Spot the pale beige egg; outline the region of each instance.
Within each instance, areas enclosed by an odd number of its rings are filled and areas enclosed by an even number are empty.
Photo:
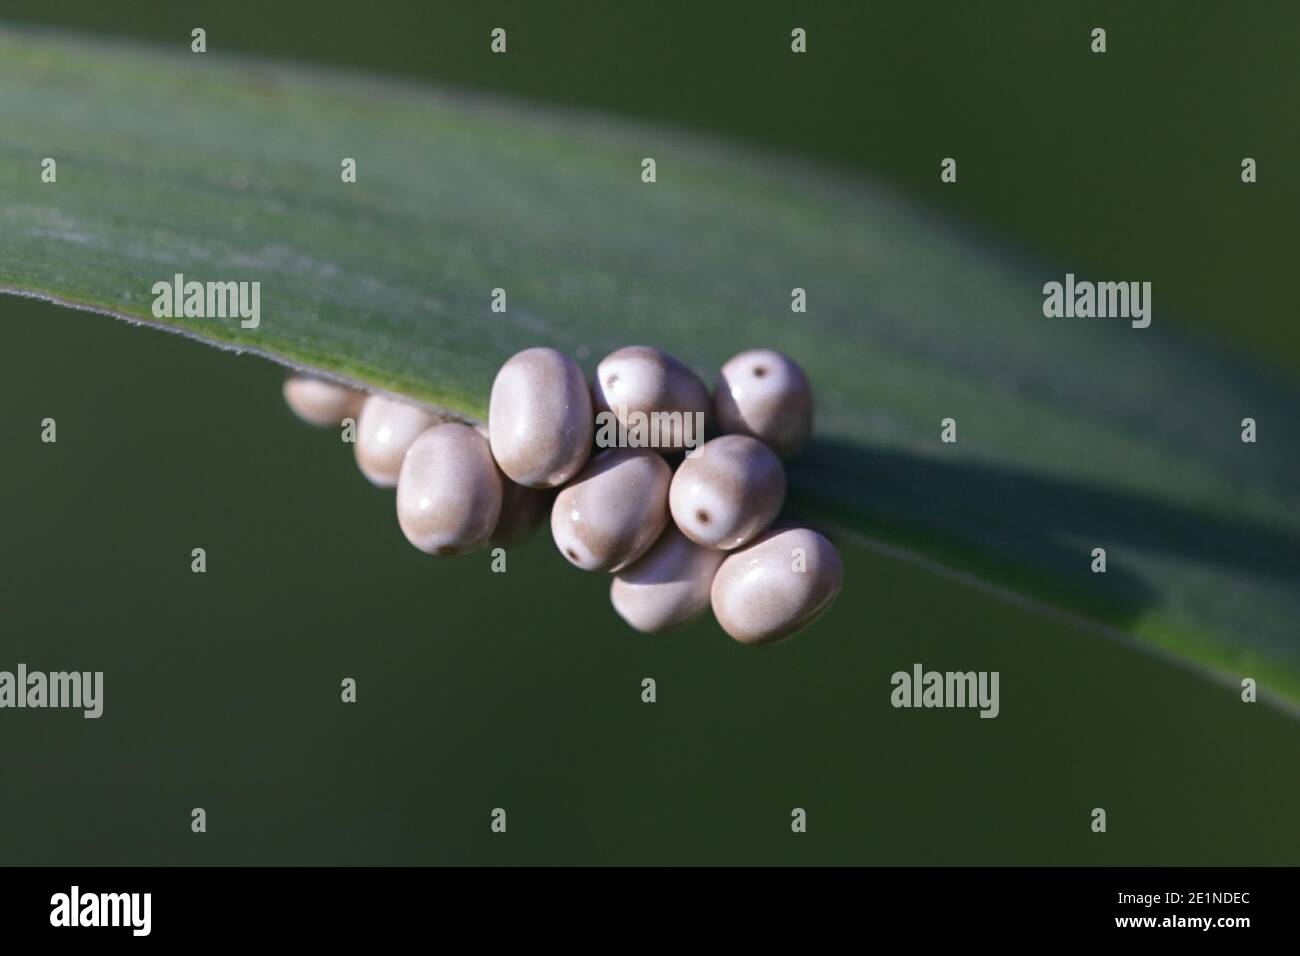
[[[373,484],[382,487],[396,487],[405,454],[420,434],[439,422],[440,418],[428,410],[410,403],[382,395],[371,395],[365,400],[358,418],[355,447],[355,457],[360,470]]]
[[[780,459],[766,444],[746,435],[724,435],[708,442],[692,456],[688,456],[677,469],[670,488],[670,510],[676,526],[693,542],[711,548],[732,550],[752,540],[770,526],[780,511],[786,494],[786,479]]]
[[[565,354],[551,348],[531,348],[514,355],[499,369],[490,394],[488,427],[492,452],[502,471],[513,481],[529,487],[557,487],[582,469],[590,453],[594,418],[588,388],[579,366]]]
[[[775,350],[760,349],[741,352],[724,365],[715,388],[714,409],[718,429],[725,433],[745,434],[765,442],[782,458],[789,459],[797,454],[812,433],[814,404],[810,383],[802,370],[792,359]]]
[[[430,554],[455,555],[470,551],[487,542],[497,525],[502,506],[502,481],[486,440],[472,426],[456,423],[444,423],[422,432],[406,452],[397,485],[396,508],[400,527],[409,541],[420,550]]]
[[[658,453],[645,449],[613,449],[596,455],[575,479],[558,493],[552,508],[551,524],[554,540],[561,553],[573,564],[585,570],[619,570],[637,559],[653,544],[669,521],[667,500],[672,471]]]
[[[286,377],[282,387],[282,394],[291,411],[300,419],[316,427],[338,427],[346,417],[356,418],[365,399],[364,393],[328,379],[303,373],[292,373]]]
[[[710,606],[712,581],[715,573],[726,556],[724,552],[699,546],[688,539],[670,524],[650,549],[639,559],[615,575],[611,583],[611,602],[617,612],[626,622],[639,631],[653,633],[681,625],[697,617]]]
[[[839,592],[843,576],[842,562],[835,548],[825,537],[809,529],[792,528],[769,532],[752,544],[729,555],[717,571],[712,585],[711,601],[716,620],[732,638],[746,644],[767,644],[787,638],[807,626],[829,607]]]
[[[628,438],[626,444],[653,448],[667,454],[702,444],[705,421],[711,404],[707,386],[695,373],[677,359],[657,349],[645,346],[629,346],[611,353],[599,363],[592,385],[593,408],[597,416],[597,443],[602,444],[601,424],[613,425],[614,420],[623,426],[619,431]]]

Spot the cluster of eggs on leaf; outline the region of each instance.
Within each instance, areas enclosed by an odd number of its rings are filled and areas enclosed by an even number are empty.
[[[385,395],[367,395],[318,377],[296,374],[285,380],[284,398],[299,418],[321,427],[355,417],[355,455],[360,470],[375,486],[396,488],[397,523],[411,544],[428,554],[453,555],[524,540],[549,512],[553,540],[564,558],[580,569],[611,573],[611,603],[628,625],[647,633],[684,625],[711,608],[719,624],[735,640],[748,644],[771,643],[791,636],[817,618],[837,596],[842,582],[842,563],[833,545],[814,529],[777,523],[787,493],[783,460],[796,456],[813,430],[813,396],[807,376],[791,358],[770,349],[746,350],[724,364],[713,393],[685,364],[655,348],[634,346],[616,350],[600,362],[590,385],[574,359],[552,348],[527,348],[502,364],[491,389],[487,427],[449,420],[422,406]],[[665,423],[652,447],[601,447],[599,422],[627,429],[652,418]],[[714,435],[706,442],[691,423],[706,421]]]

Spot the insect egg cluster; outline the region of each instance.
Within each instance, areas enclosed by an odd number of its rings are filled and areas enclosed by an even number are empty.
[[[833,545],[815,530],[777,523],[787,493],[783,461],[797,455],[813,429],[813,396],[807,377],[793,359],[770,349],[744,351],[725,363],[713,392],[682,362],[652,347],[634,346],[617,350],[600,362],[590,385],[572,358],[552,348],[528,348],[505,361],[492,385],[486,428],[446,419],[424,407],[384,395],[367,395],[318,377],[294,374],[285,382],[284,397],[298,418],[323,428],[355,416],[355,456],[362,473],[377,487],[395,487],[398,524],[411,544],[429,554],[459,555],[486,545],[516,544],[528,537],[549,511],[553,542],[566,560],[583,570],[611,572],[610,600],[618,614],[638,631],[655,632],[679,626],[711,609],[723,630],[740,643],[763,644],[785,639],[808,625],[832,603],[842,585],[842,563]]]

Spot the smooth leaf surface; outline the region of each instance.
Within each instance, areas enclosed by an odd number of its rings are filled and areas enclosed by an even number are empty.
[[[857,540],[908,550],[1009,590],[1080,612],[1189,659],[1300,697],[1300,524],[1294,426],[1300,406],[1294,384],[1270,381],[1208,346],[1181,338],[1155,290],[1153,326],[1139,330],[1118,319],[1045,319],[1041,287],[1071,267],[1026,259],[864,183],[811,166],[659,128],[340,74],[17,31],[0,32],[0,288],[145,321],[481,418],[495,368],[516,349],[547,344],[581,357],[588,372],[605,351],[636,342],[669,349],[711,381],[720,363],[741,348],[765,345],[788,351],[806,368],[818,393],[818,440],[791,472],[792,509]],[[152,318],[152,285],[179,272],[188,279],[261,282],[261,326],[242,330],[236,320]],[[807,289],[808,313],[790,312],[792,288]],[[1107,549],[1108,572],[1090,573],[1092,548]],[[1258,421],[1259,442],[1240,441],[1242,418]],[[958,442],[940,443],[940,421],[956,419]],[[57,183],[41,183],[42,158],[57,160]],[[507,290],[508,312],[490,312],[492,289]],[[657,183],[641,182],[642,158],[656,159]],[[357,160],[358,182],[341,182],[343,158]]]

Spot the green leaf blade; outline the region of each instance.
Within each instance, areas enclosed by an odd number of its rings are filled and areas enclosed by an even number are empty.
[[[594,362],[613,347],[640,342],[671,350],[708,379],[739,349],[765,345],[791,353],[808,371],[818,395],[818,441],[791,471],[792,507],[839,529],[895,545],[1102,621],[1210,667],[1270,679],[1299,699],[1300,466],[1286,431],[1300,416],[1295,384],[1269,381],[1210,347],[1181,337],[1156,298],[1153,327],[1134,331],[1121,320],[1043,318],[1041,284],[1068,270],[1009,253],[871,186],[815,167],[660,128],[313,70],[0,30],[0,287],[155,324],[482,418],[493,373],[514,350],[545,343]],[[188,279],[261,282],[261,327],[242,330],[236,320],[153,318],[151,286],[180,272]],[[1240,419],[1260,421],[1260,443],[1239,442]],[[809,312],[789,312],[790,289],[808,289]],[[1107,548],[1108,574],[1090,574],[1089,552]],[[942,418],[958,420],[958,443],[939,443]],[[58,160],[58,183],[40,183],[42,157]],[[640,160],[655,157],[659,182],[641,183]],[[358,160],[358,183],[340,182],[342,158]],[[507,289],[508,312],[490,312],[491,289]]]

